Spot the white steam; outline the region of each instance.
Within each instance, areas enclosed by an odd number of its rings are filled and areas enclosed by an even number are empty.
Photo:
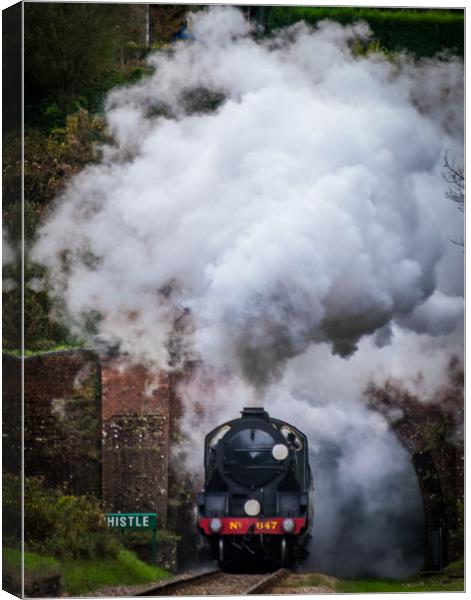
[[[463,312],[462,252],[448,240],[461,238],[461,214],[444,197],[446,186],[441,171],[444,150],[460,155],[463,141],[463,64],[456,59],[415,62],[402,56],[392,63],[381,55],[354,57],[351,42],[369,35],[365,23],[348,28],[326,22],[313,31],[300,24],[263,43],[250,38],[250,26],[235,8],[215,8],[194,15],[194,42],[179,42],[170,53],[155,53],[150,60],[156,72],[140,84],[114,91],[108,98],[106,117],[114,142],[103,149],[103,161],[75,176],[42,231],[34,252],[37,260],[46,265],[59,309],[78,334],[116,341],[133,357],[165,368],[191,353],[201,358],[208,369],[230,374],[223,381],[213,378],[211,395],[204,380],[196,378],[184,392],[186,411],[183,425],[191,441],[189,456],[201,470],[201,456],[195,453],[207,431],[254,399],[254,385],[275,417],[290,419],[310,436],[318,490],[317,550],[332,560],[348,547],[352,573],[367,565],[384,574],[402,573],[411,556],[385,550],[381,531],[392,536],[404,514],[420,514],[417,486],[405,454],[380,417],[366,410],[361,397],[366,383],[394,377],[413,387],[420,371],[427,395],[440,384],[451,351],[461,352],[460,330]],[[348,521],[358,529],[348,529],[352,544],[345,546],[342,532]]]
[[[17,254],[14,247],[11,242],[7,233],[3,228],[2,230],[2,268],[4,269],[14,263],[18,259]],[[2,274],[2,291],[7,293],[17,288],[17,285],[13,278],[5,276],[5,273],[3,269]]]
[[[418,68],[405,60],[395,65],[380,57],[354,58],[348,47],[354,38],[368,34],[365,25],[345,28],[324,22],[315,33],[300,25],[271,43],[260,44],[246,36],[250,28],[236,9],[215,9],[194,18],[195,42],[178,44],[173,54],[156,53],[151,59],[156,73],[143,83],[111,93],[106,116],[116,144],[105,149],[103,162],[82,172],[69,187],[36,246],[36,258],[48,266],[54,289],[68,316],[83,335],[92,311],[101,315],[97,331],[105,338],[120,339],[123,351],[167,366],[169,341],[180,307],[189,307],[194,328],[184,336],[184,343],[210,364],[237,370],[258,386],[279,374],[287,358],[301,354],[312,342],[329,341],[335,353],[350,355],[361,337],[417,309],[435,290],[437,265],[448,245],[446,234],[432,216],[434,200],[422,194],[424,178],[433,178],[433,185],[444,191],[440,168],[443,149],[456,144],[448,132],[452,114],[456,123],[461,109],[458,86],[453,105],[440,113],[430,92],[420,105],[422,84],[427,93],[433,75],[436,90],[448,85],[452,72],[458,80],[463,65],[448,61],[444,70],[429,62]],[[215,112],[187,114],[189,97],[196,88],[224,95],[225,99]],[[457,310],[451,303],[440,302],[438,331],[455,327]],[[172,116],[155,116],[166,107]]]

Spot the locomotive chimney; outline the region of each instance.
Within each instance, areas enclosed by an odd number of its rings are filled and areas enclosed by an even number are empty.
[[[258,418],[269,421],[269,414],[263,408],[259,407],[245,407],[241,412],[242,418],[248,418],[246,417],[255,418],[253,417]]]

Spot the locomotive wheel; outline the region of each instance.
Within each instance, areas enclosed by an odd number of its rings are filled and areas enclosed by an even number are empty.
[[[218,541],[218,563],[220,567],[222,567],[226,559],[225,544],[225,539],[221,536]]]
[[[284,567],[288,566],[290,558],[290,556],[289,547],[285,536],[284,535],[281,539],[280,546],[280,553],[281,563],[283,567]]]

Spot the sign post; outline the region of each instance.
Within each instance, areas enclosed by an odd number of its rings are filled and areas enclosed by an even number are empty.
[[[156,528],[152,530],[152,544],[151,549],[152,547],[151,554],[151,560],[152,564],[157,565],[157,547],[156,532]]]
[[[122,530],[131,529],[129,530],[152,529],[151,556],[152,564],[157,564],[157,540],[156,536],[157,528],[157,513],[106,513],[106,520],[108,527],[117,528]]]

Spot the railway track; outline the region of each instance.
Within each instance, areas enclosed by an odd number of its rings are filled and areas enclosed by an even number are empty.
[[[285,569],[281,569],[273,573],[267,574],[241,574],[227,573],[220,570],[207,571],[202,573],[179,576],[146,590],[140,592],[135,596],[190,596],[213,595],[247,595],[268,593],[272,587],[290,573]]]

